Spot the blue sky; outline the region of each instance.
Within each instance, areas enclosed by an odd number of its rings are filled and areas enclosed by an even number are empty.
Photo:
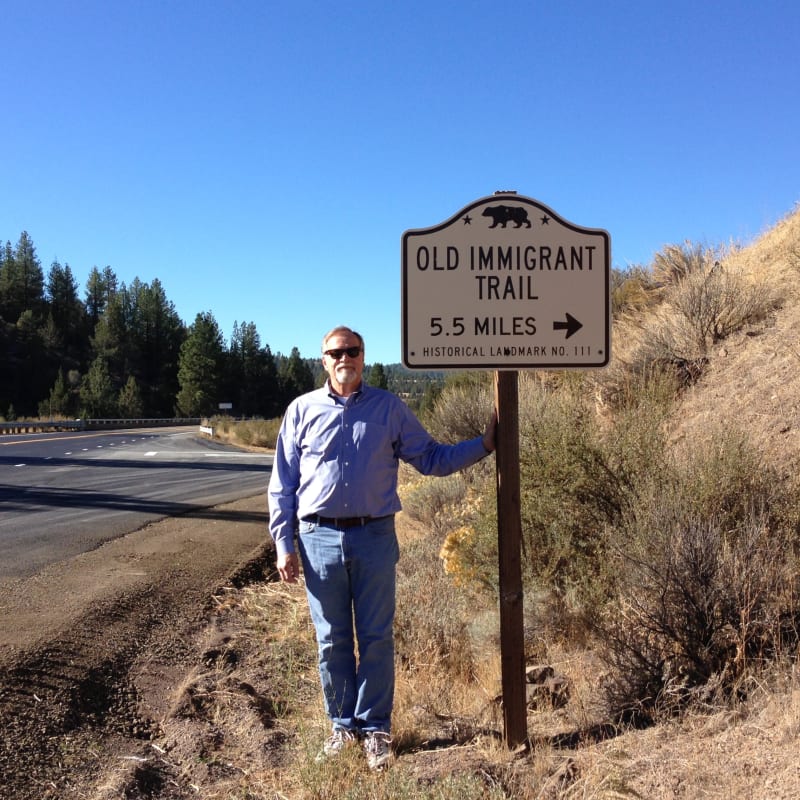
[[[83,295],[90,268],[110,265],[122,282],[160,280],[182,319],[190,325],[199,311],[212,311],[227,341],[235,322],[253,322],[272,351],[317,356],[321,334],[340,322],[358,328],[367,339],[367,362],[401,361],[400,243],[403,230],[433,226],[495,190],[511,189],[540,201],[574,224],[610,231],[613,266],[645,265],[662,246],[672,242],[747,243],[793,209],[800,198],[800,6],[792,0],[705,2],[475,1],[358,2],[154,0],[49,2],[0,0],[3,120],[0,130],[0,240],[15,243],[24,229],[31,235],[46,274],[53,259],[70,265]]]

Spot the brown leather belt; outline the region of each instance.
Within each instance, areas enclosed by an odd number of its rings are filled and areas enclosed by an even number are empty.
[[[314,514],[303,517],[303,521],[311,522],[316,524],[334,528],[345,529],[364,526],[369,522],[378,519],[382,519],[382,517],[363,516],[332,518]]]

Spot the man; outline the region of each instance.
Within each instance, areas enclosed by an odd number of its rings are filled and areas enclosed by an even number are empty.
[[[322,362],[328,377],[324,386],[292,401],[282,420],[269,487],[270,532],[276,544],[278,573],[283,581],[296,583],[301,559],[308,599],[318,643],[320,674],[326,710],[333,728],[323,754],[336,755],[347,743],[362,739],[370,768],[381,768],[392,758],[390,734],[394,687],[394,653],[395,573],[399,552],[393,516],[402,508],[396,491],[399,459],[410,463],[423,474],[445,476],[475,463],[494,450],[496,418],[493,414],[483,435],[451,446],[435,442],[404,403],[392,393],[363,384],[364,340],[358,333],[343,325],[327,333],[322,342]],[[298,532],[299,558],[293,542]]]

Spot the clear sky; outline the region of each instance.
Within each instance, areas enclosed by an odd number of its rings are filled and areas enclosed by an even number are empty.
[[[661,247],[673,242],[747,243],[795,208],[800,196],[800,5],[794,0],[571,1],[410,0],[403,2],[328,0],[61,0],[0,0],[0,96],[4,104],[0,132],[0,240],[15,243],[24,229],[32,238],[46,275],[53,260],[70,265],[83,295],[90,268],[110,265],[122,282],[160,280],[181,318],[190,325],[198,312],[211,310],[228,342],[235,322],[253,322],[273,352],[318,356],[320,335],[338,323],[350,324],[366,336],[368,363],[401,361],[401,235],[406,229],[431,227],[498,189],[511,189],[542,202],[572,223],[610,231],[614,267],[647,264]]]

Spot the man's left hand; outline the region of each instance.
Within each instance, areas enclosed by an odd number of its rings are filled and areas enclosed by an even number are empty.
[[[299,575],[299,560],[296,552],[292,552],[279,557],[277,561],[277,568],[282,581],[289,583],[296,583]]]

